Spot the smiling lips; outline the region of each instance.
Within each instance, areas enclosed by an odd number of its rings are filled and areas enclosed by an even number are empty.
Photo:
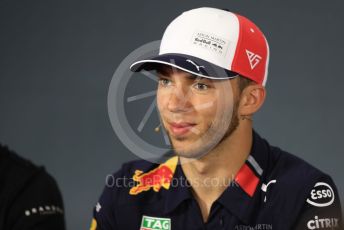
[[[196,125],[197,124],[192,123],[182,122],[178,123],[172,122],[173,123],[169,123],[170,127],[171,130],[174,135],[182,135],[187,133],[192,127]]]

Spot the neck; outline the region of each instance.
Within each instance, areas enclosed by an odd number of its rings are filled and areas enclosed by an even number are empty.
[[[206,220],[212,204],[222,193],[234,178],[236,174],[244,163],[250,153],[252,142],[252,126],[251,121],[245,120],[240,122],[236,130],[229,136],[222,141],[218,146],[201,158],[191,160],[181,157],[180,158],[181,166],[186,177],[192,186],[192,191],[201,208],[202,213],[204,220]],[[194,187],[194,182],[198,184]],[[214,180],[215,183],[211,182]]]
[[[210,152],[198,159],[194,159],[190,160],[182,157],[180,159],[184,173],[188,174],[191,176],[205,177],[209,177],[218,176],[223,177],[223,175],[231,176],[236,174],[236,173],[244,163],[248,156],[250,152],[252,144],[252,128],[251,121],[242,121],[235,131],[212,150]]]

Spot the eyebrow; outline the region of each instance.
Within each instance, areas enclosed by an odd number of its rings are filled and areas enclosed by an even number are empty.
[[[198,78],[202,79],[203,78],[195,75],[189,75],[187,76],[186,77],[191,80],[196,80],[194,79]]]

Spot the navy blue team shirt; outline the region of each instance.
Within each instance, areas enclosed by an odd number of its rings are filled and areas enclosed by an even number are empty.
[[[340,201],[336,187],[330,176],[322,172],[299,158],[276,147],[271,146],[253,130],[253,143],[250,154],[245,163],[218,199],[212,204],[208,219],[204,223],[199,205],[193,195],[191,187],[192,183],[188,182],[178,161],[178,157],[173,155],[165,162],[159,164],[141,160],[131,161],[122,165],[121,169],[107,179],[107,184],[94,210],[91,230],[210,230],[273,229],[279,230],[290,229],[342,229],[342,218]]]

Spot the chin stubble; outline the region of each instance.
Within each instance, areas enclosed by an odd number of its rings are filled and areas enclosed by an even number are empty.
[[[193,149],[185,150],[181,149],[177,149],[173,146],[173,142],[170,134],[167,130],[166,132],[172,146],[172,148],[178,156],[196,159],[200,158],[208,153],[217,146],[221,144],[225,139],[232,135],[232,134],[237,128],[239,124],[239,120],[237,112],[238,108],[238,103],[234,103],[233,112],[229,123],[228,120],[228,116],[224,116],[224,117],[208,125],[208,128],[204,135],[203,135],[191,145],[196,145]],[[174,137],[178,141],[183,141],[187,139],[187,137]],[[228,127],[226,131],[220,131],[224,127]]]

